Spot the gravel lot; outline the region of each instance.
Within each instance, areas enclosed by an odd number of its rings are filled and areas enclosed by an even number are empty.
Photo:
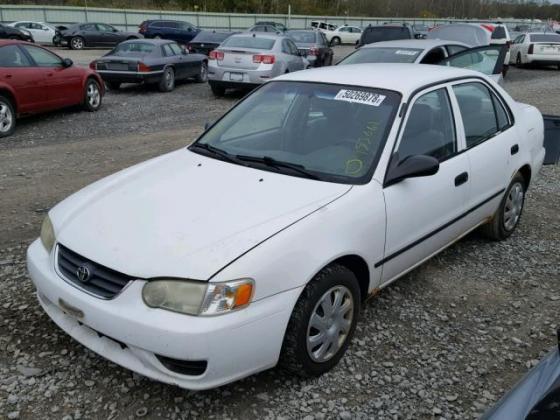
[[[189,143],[201,132],[204,122],[214,120],[242,96],[238,93],[216,101],[206,85],[186,83],[167,95],[141,87],[129,87],[106,96],[103,109],[93,115],[72,109],[20,121],[15,135],[0,142],[0,380],[0,418],[104,419],[109,418],[313,418],[448,419],[476,418],[490,406],[554,345],[560,299],[560,214],[560,166],[545,167],[529,192],[521,226],[507,242],[489,243],[475,232],[383,291],[380,295],[365,304],[355,339],[342,363],[330,373],[315,380],[302,380],[275,369],[216,390],[194,393],[151,381],[102,359],[61,332],[38,307],[25,267],[25,248],[38,234],[40,223],[47,209],[72,192],[112,172]],[[557,70],[511,69],[505,87],[515,98],[535,105],[545,113],[558,113],[560,74]],[[104,51],[93,50],[82,52],[61,52],[83,66]],[[345,46],[336,50],[339,58],[353,49]]]

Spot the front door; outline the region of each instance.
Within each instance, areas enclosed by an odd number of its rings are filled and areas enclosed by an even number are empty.
[[[425,91],[417,95],[409,112],[402,135],[392,157],[400,162],[412,155],[427,155],[437,158],[440,163],[439,170],[435,175],[406,179],[396,184],[384,187],[387,220],[385,254],[383,260],[376,263],[377,268],[383,264],[382,283],[388,283],[423,261],[455,239],[467,229],[461,216],[468,196],[469,176],[469,164],[466,155],[458,152],[463,148],[455,128],[449,89],[442,86]]]

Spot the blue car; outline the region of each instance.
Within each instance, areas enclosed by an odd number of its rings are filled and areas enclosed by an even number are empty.
[[[181,44],[186,44],[192,40],[200,31],[197,27],[188,22],[171,20],[146,20],[139,25],[139,33],[143,35],[146,38],[154,38],[169,39]]]

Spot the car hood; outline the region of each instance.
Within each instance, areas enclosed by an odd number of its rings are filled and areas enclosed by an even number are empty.
[[[49,212],[59,243],[93,261],[131,276],[140,278],[175,277],[206,280],[230,262],[285,228],[346,193],[352,186],[313,180],[249,168],[206,157],[187,150],[180,150],[132,167],[95,183],[69,197]]]

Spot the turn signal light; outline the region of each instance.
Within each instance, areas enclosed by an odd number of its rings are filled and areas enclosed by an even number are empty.
[[[222,61],[224,58],[224,52],[216,50],[214,50],[209,53],[209,59],[211,60],[215,60]]]
[[[151,68],[143,63],[141,62],[139,63],[138,64],[138,72],[150,72],[151,70]]]
[[[253,62],[255,63],[270,64],[274,64],[275,62],[275,56],[273,55],[265,55],[259,54],[253,56]]]

